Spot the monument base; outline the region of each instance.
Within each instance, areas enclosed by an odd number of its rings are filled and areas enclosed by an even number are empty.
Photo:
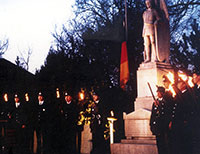
[[[135,102],[135,111],[131,113],[127,114],[125,112],[123,116],[125,127],[125,133],[126,139],[122,140],[121,139],[121,143],[116,143],[111,145],[111,154],[156,154],[158,153],[157,148],[155,137],[150,130],[150,124],[149,126],[150,119],[153,100],[153,98],[147,83],[150,83],[152,90],[154,95],[156,95],[157,86],[163,86],[162,77],[164,75],[168,74],[169,72],[174,73],[174,71],[173,67],[169,64],[157,62],[151,62],[149,63],[142,63],[139,68],[137,72],[137,89],[138,95]]]
[[[111,154],[157,154],[157,148],[156,143],[155,136],[153,136],[150,130],[149,121],[151,113],[151,111],[150,110],[139,108],[141,109],[136,110],[136,111],[129,114],[124,113],[123,118],[125,122],[125,133],[126,139],[121,140],[121,143],[116,143],[111,145]]]
[[[174,71],[173,67],[169,64],[157,62],[152,62],[148,63],[142,63],[138,69],[137,74],[137,99],[139,98],[152,97],[152,95],[149,88],[147,83],[150,83],[152,90],[154,94],[155,96],[156,94],[157,86],[163,86],[163,82],[162,78],[164,74],[165,75],[169,73],[169,72],[174,73]]]
[[[111,154],[157,154],[158,152],[157,153],[157,148],[156,144],[155,139],[151,138],[153,139],[143,139],[140,138],[140,139],[125,140],[121,140],[121,143],[119,143],[111,144]]]

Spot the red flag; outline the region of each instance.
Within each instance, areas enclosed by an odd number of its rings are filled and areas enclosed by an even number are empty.
[[[123,43],[122,41],[121,52],[121,56],[120,71],[120,86],[124,91],[125,89],[126,83],[128,82],[129,78],[129,71],[128,60],[127,49],[127,45],[125,40]]]

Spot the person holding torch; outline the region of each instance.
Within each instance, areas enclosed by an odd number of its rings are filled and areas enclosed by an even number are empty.
[[[158,86],[157,89],[157,99],[154,100],[152,107],[152,111],[150,119],[150,128],[152,132],[152,134],[156,136],[156,140],[158,152],[160,154],[170,154],[169,149],[169,130],[168,126],[170,121],[170,110],[169,103],[171,102],[167,102],[167,101],[164,97],[165,92],[165,88],[160,86]]]

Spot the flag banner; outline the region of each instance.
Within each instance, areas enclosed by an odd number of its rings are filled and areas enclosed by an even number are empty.
[[[125,40],[122,44],[121,49],[121,55],[120,70],[120,86],[124,91],[125,89],[127,81],[128,83],[129,77],[129,71],[128,60],[127,49],[127,45]]]

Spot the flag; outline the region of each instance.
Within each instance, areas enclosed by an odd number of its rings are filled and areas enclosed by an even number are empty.
[[[125,40],[123,43],[122,41],[121,51],[121,55],[120,70],[120,86],[124,91],[125,89],[126,83],[128,82],[129,78],[129,71],[128,60],[127,49],[127,45]]]

